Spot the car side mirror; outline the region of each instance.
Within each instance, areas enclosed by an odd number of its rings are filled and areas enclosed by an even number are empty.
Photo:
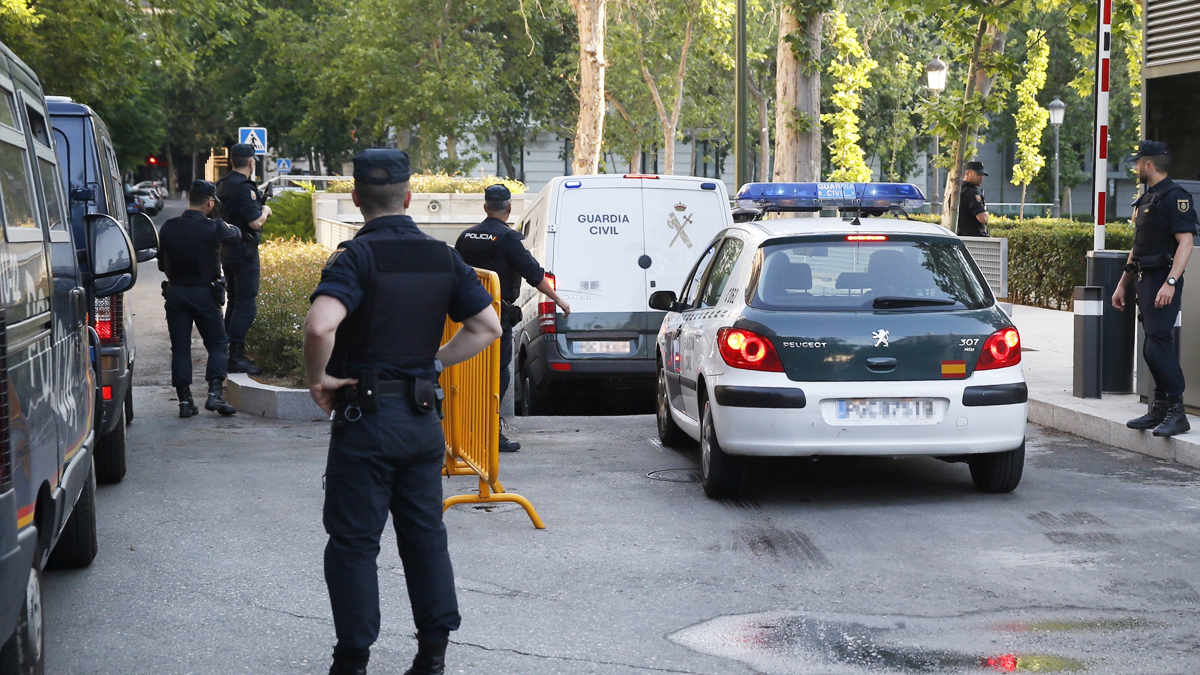
[[[151,218],[146,213],[136,213],[130,217],[130,230],[133,247],[138,263],[147,262],[154,259],[157,255],[159,244],[157,230]]]
[[[136,265],[132,243],[123,226],[112,217],[101,214],[89,214],[85,219],[85,226],[88,236],[88,251],[91,261],[92,283],[96,297],[107,297],[121,293],[132,288],[136,280]]]
[[[670,312],[681,311],[680,305],[677,301],[677,297],[674,291],[668,290],[657,291],[651,294],[649,300],[649,306],[653,309]]]

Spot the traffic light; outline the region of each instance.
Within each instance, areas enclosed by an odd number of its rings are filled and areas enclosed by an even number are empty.
[[[156,166],[158,162],[157,157],[151,156],[148,160],[148,164],[152,166]]]

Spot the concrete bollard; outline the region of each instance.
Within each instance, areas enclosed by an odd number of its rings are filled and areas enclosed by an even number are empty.
[[[1073,397],[1101,399],[1102,382],[1103,330],[1103,288],[1099,286],[1077,286],[1074,290],[1074,326]]]

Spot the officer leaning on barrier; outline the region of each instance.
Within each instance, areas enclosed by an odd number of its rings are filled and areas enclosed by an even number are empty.
[[[971,161],[964,164],[964,175],[961,189],[956,233],[960,236],[983,237],[990,236],[988,232],[987,223],[989,216],[983,195],[979,188],[987,174],[984,169],[984,163],[977,161]]]
[[[1173,331],[1180,309],[1184,275],[1197,233],[1197,217],[1191,195],[1168,177],[1170,158],[1169,148],[1162,142],[1143,141],[1136,156],[1138,178],[1148,186],[1134,203],[1135,235],[1133,248],[1112,299],[1113,306],[1124,311],[1126,286],[1135,282],[1136,301],[1145,335],[1143,355],[1155,382],[1154,399],[1148,414],[1126,422],[1128,427],[1141,430],[1154,429],[1153,435],[1167,437],[1186,432],[1190,429],[1183,403],[1184,376],[1173,342]]]
[[[391,511],[418,636],[418,653],[406,675],[442,675],[448,636],[460,623],[444,524],[441,470],[445,454],[437,379],[441,368],[470,359],[500,337],[500,325],[489,294],[455,250],[421,232],[405,211],[410,203],[408,154],[398,150],[370,149],[355,156],[353,199],[367,221],[352,240],[342,243],[326,264],[306,321],[304,351],[310,394],[333,419],[325,481],[324,525],[329,537],[325,552],[325,571],[337,637],[330,675],[365,675],[370,647],[378,637],[380,621],[377,563],[381,533]],[[447,316],[463,326],[446,345],[439,347]]]
[[[172,355],[172,383],[177,392],[181,419],[199,414],[190,390],[192,379],[191,340],[193,322],[203,339],[208,355],[205,379],[208,383],[208,394],[205,409],[227,416],[237,411],[222,398],[222,390],[227,371],[227,339],[220,308],[225,290],[220,275],[220,249],[223,244],[240,240],[243,236],[240,230],[218,219],[208,217],[218,202],[215,185],[207,181],[194,181],[189,192],[189,208],[180,216],[166,221],[160,229],[159,268],[168,276],[162,287]]]
[[[520,310],[515,304],[519,295],[521,278],[553,300],[566,316],[570,314],[570,305],[558,295],[545,275],[545,271],[522,244],[523,236],[517,231],[509,227],[506,222],[511,213],[511,191],[502,184],[494,184],[485,189],[484,210],[487,216],[481,223],[464,231],[457,240],[455,248],[468,265],[492,271],[498,275],[501,288],[502,311],[501,320],[502,325],[500,375],[500,400],[504,398],[511,380],[509,369],[513,355],[513,328],[520,322]],[[500,434],[499,448],[501,452],[514,452],[520,449],[520,444]]]
[[[255,155],[252,145],[239,143],[231,147],[229,154],[233,170],[217,183],[224,219],[242,231],[242,239],[223,246],[222,260],[228,287],[228,301],[225,312],[225,328],[229,338],[229,371],[257,374],[263,372],[245,354],[246,335],[256,316],[260,277],[259,246],[262,226],[273,212],[269,206],[260,203],[259,189],[253,182]]]

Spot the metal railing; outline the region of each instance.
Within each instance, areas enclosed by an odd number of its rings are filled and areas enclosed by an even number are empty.
[[[277,187],[293,187],[296,182],[306,182],[311,183],[315,186],[317,190],[325,190],[330,182],[339,181],[353,181],[353,176],[320,176],[298,175],[280,175],[270,179],[266,182],[273,184]]]
[[[978,237],[960,237],[969,252],[997,298],[1008,298],[1008,240],[1004,238]]]

